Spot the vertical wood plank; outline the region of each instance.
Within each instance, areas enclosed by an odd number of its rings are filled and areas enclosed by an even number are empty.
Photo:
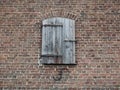
[[[42,27],[42,55],[48,54],[47,53],[46,41],[47,43],[46,39],[47,41],[46,35],[47,37],[46,27]],[[47,63],[47,59],[44,57],[42,57],[42,61],[41,62],[43,63]],[[46,24],[48,22],[45,20],[44,19],[43,24]]]
[[[70,24],[70,26],[72,33],[71,31],[72,35],[72,40],[75,40],[75,21],[72,20]],[[72,45],[72,57],[73,55],[72,59],[72,63],[75,63],[75,42],[73,42]]]

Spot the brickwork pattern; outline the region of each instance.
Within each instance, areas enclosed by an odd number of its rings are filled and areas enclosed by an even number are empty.
[[[0,0],[0,90],[120,90],[120,0]],[[43,65],[38,61],[40,61],[41,47],[41,22],[45,19],[52,17],[63,17],[70,18],[75,20],[75,31],[76,35],[75,37],[77,41],[76,44],[76,59],[77,65]]]

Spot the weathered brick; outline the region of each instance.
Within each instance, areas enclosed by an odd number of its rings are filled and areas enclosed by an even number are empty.
[[[120,90],[120,41],[120,20],[119,22],[120,16],[120,0],[0,0],[0,90]],[[75,38],[77,39],[75,52],[77,65],[74,66],[70,65],[43,65],[39,62],[41,57],[41,46],[42,34],[41,29],[42,25],[41,22],[45,19],[52,17],[60,17],[69,18],[75,20],[75,34],[76,32]],[[62,73],[60,73],[62,69]]]

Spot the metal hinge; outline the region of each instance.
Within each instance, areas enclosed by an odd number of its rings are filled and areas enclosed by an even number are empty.
[[[77,42],[77,40],[69,40],[65,39],[64,42]]]

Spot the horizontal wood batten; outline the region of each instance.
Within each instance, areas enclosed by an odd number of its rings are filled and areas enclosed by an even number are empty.
[[[58,26],[63,27],[63,25],[61,24],[45,24],[42,26]]]
[[[62,57],[62,55],[41,55],[41,57]]]
[[[47,63],[43,63],[43,65],[70,65],[68,66],[73,65],[77,65],[77,63],[73,63],[67,64],[63,63],[59,64]]]

